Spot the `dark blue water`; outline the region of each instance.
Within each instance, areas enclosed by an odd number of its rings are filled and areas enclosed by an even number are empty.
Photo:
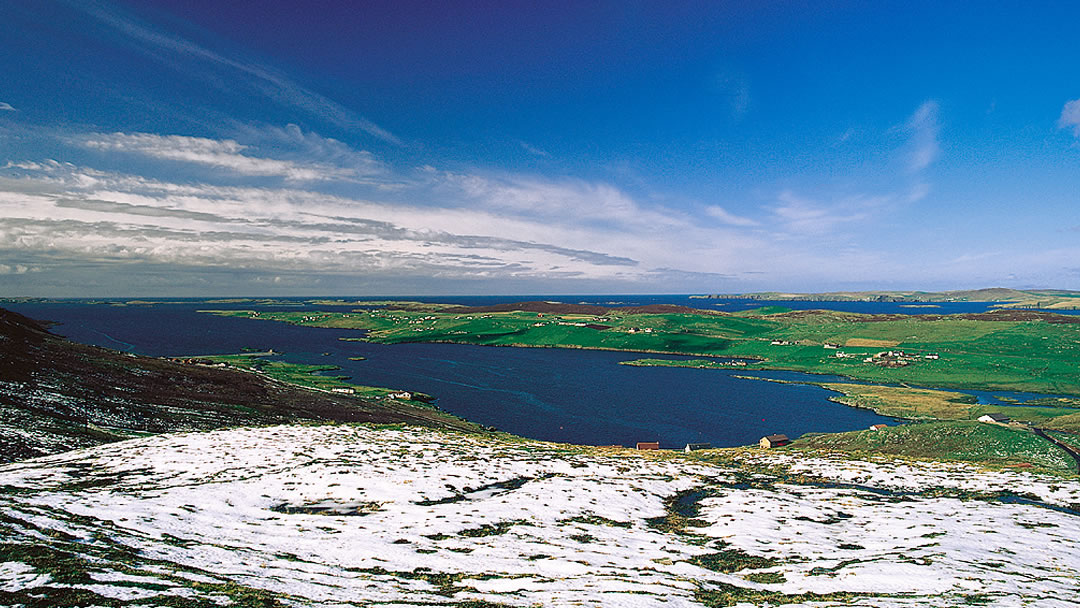
[[[643,368],[617,365],[636,354],[568,349],[503,348],[445,344],[382,345],[338,340],[360,334],[349,330],[310,328],[243,318],[225,318],[196,312],[206,304],[171,304],[120,306],[67,302],[13,304],[8,307],[31,317],[59,322],[52,330],[77,341],[152,356],[236,353],[245,348],[283,352],[287,361],[338,365],[353,383],[418,391],[436,396],[438,406],[454,414],[519,435],[551,441],[599,445],[631,445],[639,441],[659,441],[663,447],[679,447],[689,442],[704,442],[719,446],[746,445],[771,432],[795,437],[807,432],[831,432],[861,429],[890,419],[828,401],[829,392],[814,386],[773,383],[735,378],[738,371],[706,371],[683,368]],[[785,375],[805,379],[812,376],[792,372]],[[365,361],[349,361],[361,355]]]

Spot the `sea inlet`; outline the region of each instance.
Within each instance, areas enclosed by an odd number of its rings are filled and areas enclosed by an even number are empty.
[[[512,348],[446,344],[381,345],[338,339],[362,335],[352,330],[309,328],[253,319],[220,317],[197,312],[206,308],[226,308],[222,305],[190,302],[125,305],[69,301],[48,303],[26,302],[4,305],[36,319],[57,322],[51,330],[76,341],[151,356],[183,356],[275,350],[285,361],[339,366],[352,383],[423,392],[436,397],[438,408],[478,423],[529,438],[574,444],[631,446],[640,441],[658,441],[663,448],[680,448],[687,443],[708,443],[718,447],[752,444],[765,434],[782,433],[794,438],[808,432],[835,432],[862,429],[891,419],[830,401],[831,392],[815,386],[746,380],[738,375],[829,381],[837,378],[785,372],[760,372],[624,366],[617,363],[639,357],[633,353],[571,349]],[[255,309],[280,310],[279,305],[261,305]],[[235,307],[253,308],[250,302]]]

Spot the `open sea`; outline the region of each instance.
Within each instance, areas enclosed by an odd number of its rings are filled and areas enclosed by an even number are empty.
[[[227,304],[172,299],[150,304],[121,305],[82,301],[8,302],[1,305],[32,318],[58,323],[51,330],[75,341],[150,356],[187,356],[273,349],[291,362],[336,365],[353,383],[424,392],[436,397],[439,408],[470,420],[521,436],[550,441],[595,445],[632,445],[639,441],[659,441],[662,448],[679,448],[690,442],[726,446],[747,445],[770,433],[784,433],[793,438],[808,432],[835,432],[863,429],[874,423],[896,423],[891,419],[829,401],[830,392],[817,387],[739,379],[736,374],[783,379],[826,381],[840,378],[789,372],[764,372],[621,366],[618,362],[640,358],[636,353],[566,349],[515,348],[444,344],[383,345],[338,340],[361,335],[355,330],[308,328],[252,319],[219,317],[196,312],[201,309],[334,310],[335,306],[311,306],[297,299],[273,305]],[[932,314],[987,311],[991,303],[943,303],[934,308],[909,308],[890,303],[842,302],[778,302],[696,299],[685,296],[485,296],[479,297],[392,298],[471,305],[537,300],[614,305],[679,304],[704,309],[734,311],[773,305],[796,309],[832,309],[867,313]],[[1026,399],[1030,394],[978,393],[979,401],[992,402],[999,396]],[[348,357],[366,357],[365,361],[351,361]]]

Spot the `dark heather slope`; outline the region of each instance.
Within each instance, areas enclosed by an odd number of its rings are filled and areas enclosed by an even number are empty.
[[[411,423],[437,427],[477,430],[476,426],[433,409],[390,401],[377,401],[313,390],[280,383],[254,373],[178,363],[77,344],[48,332],[42,325],[22,315],[0,308],[0,463],[115,441],[137,434],[211,429],[232,426],[273,424],[300,421]]]

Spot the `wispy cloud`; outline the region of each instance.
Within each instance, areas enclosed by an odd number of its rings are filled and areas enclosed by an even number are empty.
[[[73,3],[72,5],[127,36],[131,39],[149,47],[152,56],[156,56],[156,52],[163,51],[199,60],[214,67],[229,69],[234,77],[241,77],[264,95],[286,106],[301,110],[312,116],[329,122],[343,129],[362,131],[391,143],[401,144],[401,140],[392,133],[341,104],[303,86],[281,72],[252,61],[244,61],[223,55],[182,37],[157,31],[151,27],[99,5],[88,3]]]
[[[541,157],[549,157],[550,155],[548,152],[529,143],[524,141],[519,140],[518,142],[522,149],[528,153],[534,156]]]
[[[926,197],[931,191],[931,185],[925,182],[915,182],[908,191],[905,200],[908,202],[912,203],[920,201]]]
[[[0,102],[0,111],[17,111],[16,108],[15,108],[8,103],[4,102]]]
[[[323,163],[355,169],[359,173],[385,173],[386,169],[370,152],[356,149],[338,140],[320,135],[310,130],[305,131],[295,124],[289,124],[283,127],[264,125],[250,125],[237,127],[238,135],[246,144],[262,147],[268,146],[273,148],[287,151],[294,157],[303,161]]]
[[[1059,128],[1066,129],[1071,129],[1075,136],[1080,137],[1080,98],[1066,102],[1058,121]]]
[[[749,218],[733,214],[729,212],[720,206],[714,205],[705,208],[705,213],[713,218],[718,220],[722,223],[734,226],[758,226],[759,222]]]
[[[828,233],[844,225],[864,221],[870,219],[893,199],[889,196],[872,196],[860,195],[848,196],[826,203],[799,195],[789,190],[779,193],[777,204],[772,208],[772,212],[779,226],[790,236],[813,236]]]
[[[215,139],[177,135],[161,135],[146,133],[96,133],[72,138],[80,146],[96,150],[140,155],[153,158],[208,166],[247,176],[279,177],[291,181],[316,181],[347,180],[380,171],[379,164],[369,155],[353,152],[349,156],[353,166],[344,167],[315,162],[300,162],[263,157],[247,154],[248,146],[231,139]],[[340,142],[319,138],[312,134],[305,134],[292,125],[281,134],[309,148],[320,147],[324,155],[338,161],[345,153],[334,149]]]
[[[781,190],[766,208],[774,220],[769,224],[777,227],[777,236],[787,239],[796,239],[804,236],[821,237],[828,234],[839,235],[844,228],[852,229],[858,224],[865,228],[894,210],[922,201],[932,192],[932,184],[926,180],[924,171],[941,156],[939,105],[934,99],[923,103],[899,125],[889,129],[888,135],[901,137],[898,149],[890,153],[889,159],[901,158],[904,164],[898,167],[893,159],[874,173],[846,176],[840,184],[828,183]],[[857,134],[853,129],[849,129],[840,136],[842,142]],[[859,242],[859,238],[851,238],[850,242]]]
[[[909,136],[908,147],[908,166],[911,172],[922,171],[931,165],[940,156],[940,145],[938,139],[940,130],[939,117],[939,104],[932,100],[923,103],[907,120],[904,127]]]
[[[337,197],[313,191],[221,186],[163,182],[137,176],[99,172],[56,161],[9,163],[6,168],[17,173],[0,182],[0,242],[26,254],[49,251],[54,257],[148,263],[355,274],[417,274],[461,277],[548,276],[606,277],[640,273],[636,259],[566,243],[581,242],[550,229],[545,236],[528,218],[503,218],[482,210],[422,207]],[[512,238],[514,234],[550,237],[541,242]],[[217,146],[196,142],[218,154]]]
[[[64,141],[110,154],[127,153],[154,159],[213,167],[269,181],[266,186],[239,185],[216,172],[203,175],[205,181],[183,182],[100,170],[60,161],[9,161],[0,172],[0,264],[31,266],[30,260],[44,257],[55,281],[75,265],[91,263],[106,269],[122,263],[190,275],[200,269],[230,269],[269,276],[295,275],[442,280],[538,281],[601,281],[604,285],[661,284],[665,281],[717,281],[740,272],[741,262],[754,250],[757,261],[771,259],[758,241],[738,232],[736,225],[751,225],[731,213],[722,227],[655,204],[643,204],[611,184],[578,179],[426,169],[408,178],[384,167],[348,196],[320,189],[331,182],[308,180],[310,164],[259,157],[251,140],[288,141],[323,160],[353,161],[358,152],[338,142],[288,128],[261,129],[242,140],[116,133],[68,136]],[[292,176],[285,184],[272,180]],[[163,176],[174,173],[163,165]]]
[[[603,225],[669,225],[683,221],[681,215],[671,211],[645,208],[624,192],[611,184],[571,178],[555,179],[515,174],[491,174],[442,172],[437,174],[438,183],[464,195],[470,205],[501,213],[509,212],[543,218],[547,221],[566,221],[578,225],[588,222]]]

